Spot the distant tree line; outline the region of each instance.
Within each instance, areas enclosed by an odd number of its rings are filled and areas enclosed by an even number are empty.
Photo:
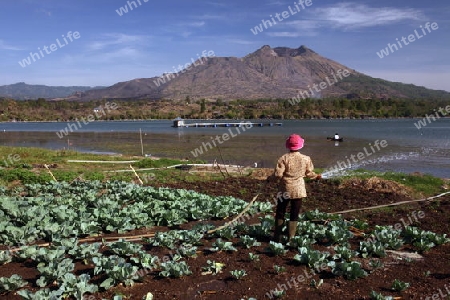
[[[71,101],[47,101],[43,99],[20,101],[0,98],[0,121],[69,121],[79,119],[93,114],[94,109],[105,105],[106,101],[116,102],[118,109],[95,117],[99,120],[134,120],[157,119],[172,119],[179,116],[188,119],[263,119],[267,118],[276,119],[344,118],[399,118],[422,117],[450,104],[450,100],[436,99],[425,100],[421,99],[361,99],[348,97],[344,98],[306,98],[294,103],[288,99],[269,99],[247,100],[241,99],[231,100],[221,99],[213,100],[187,98],[181,101],[163,99],[159,100],[102,100],[85,102]]]

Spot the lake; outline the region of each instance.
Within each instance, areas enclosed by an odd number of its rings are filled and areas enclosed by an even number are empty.
[[[0,145],[60,149],[68,147],[75,150],[102,153],[119,153],[133,155],[141,155],[140,135],[138,131],[142,130],[144,153],[162,157],[186,158],[254,166],[255,162],[260,167],[274,167],[278,157],[286,152],[284,144],[286,138],[292,133],[297,133],[304,137],[306,142],[301,152],[312,157],[315,167],[328,169],[333,168],[354,169],[360,167],[371,170],[426,173],[445,178],[450,178],[450,118],[442,118],[428,123],[419,130],[416,126],[419,119],[361,120],[277,120],[272,122],[282,122],[284,126],[262,127],[254,127],[180,128],[173,128],[171,120],[161,120],[109,122],[105,121],[93,122],[12,122],[0,123]],[[338,143],[327,141],[326,136],[333,136],[336,131],[345,141]],[[186,120],[186,123],[202,122],[198,120]],[[255,122],[271,122],[267,120],[259,120]]]

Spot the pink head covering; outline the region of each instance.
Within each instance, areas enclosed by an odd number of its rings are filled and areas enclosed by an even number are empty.
[[[292,151],[295,151],[300,149],[303,148],[304,144],[304,139],[300,136],[296,134],[291,134],[287,140],[286,141],[286,148],[287,148]]]

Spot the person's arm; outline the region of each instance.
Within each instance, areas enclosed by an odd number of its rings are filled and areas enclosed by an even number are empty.
[[[275,168],[274,174],[273,176],[278,179],[281,179],[283,177],[285,170],[285,164],[283,160],[283,158],[280,158],[277,163],[276,167]]]
[[[277,181],[282,178],[285,169],[284,162],[283,164],[281,157],[277,162],[277,164],[274,170],[274,173],[268,177],[267,177],[266,181],[269,182],[273,182]]]
[[[279,159],[272,175],[267,178],[267,181],[270,182],[274,182],[279,180],[283,177],[285,169],[285,166],[282,158],[279,158]]]
[[[311,159],[309,157],[306,162],[306,169],[305,176],[311,179],[320,179],[321,177],[321,175],[314,172],[314,167]]]

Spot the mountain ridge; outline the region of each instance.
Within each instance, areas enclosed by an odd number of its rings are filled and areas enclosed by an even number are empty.
[[[0,97],[7,97],[12,98],[18,100],[25,100],[43,98],[49,98],[66,97],[75,93],[82,92],[93,89],[104,88],[103,86],[98,86],[94,87],[88,86],[57,86],[39,85],[27,84],[24,82],[18,82],[13,84],[5,85],[0,86]]]
[[[58,96],[46,97],[55,100],[63,100],[86,101],[104,99],[147,99],[151,100],[162,99],[182,100],[187,98],[194,99],[249,99],[275,98],[294,99],[300,95],[312,97],[334,97],[387,99],[388,98],[450,98],[450,92],[429,89],[411,84],[398,83],[371,77],[323,56],[303,45],[297,48],[281,47],[272,48],[267,44],[243,57],[201,57],[189,67],[176,73],[168,73],[148,78],[138,78],[117,83],[107,87],[67,87],[71,92],[61,96],[62,87],[55,87],[60,90]],[[4,94],[0,85],[0,95]],[[342,72],[349,75],[343,77]]]
[[[187,98],[194,99],[244,99],[279,98],[292,99],[298,96],[301,91],[310,91],[314,84],[329,83],[334,74],[347,70],[351,75],[333,82],[324,88],[309,94],[313,97],[353,97],[382,99],[392,97],[407,98],[446,97],[450,99],[450,93],[445,91],[436,91],[408,84],[396,83],[381,79],[373,78],[328,58],[322,56],[302,44],[299,48],[279,47],[272,48],[268,44],[243,57],[205,57],[192,67],[177,73],[168,74],[157,77],[135,79],[119,83],[103,89],[98,89],[85,92],[79,97],[72,97],[73,100],[116,99],[167,99],[182,100]]]

